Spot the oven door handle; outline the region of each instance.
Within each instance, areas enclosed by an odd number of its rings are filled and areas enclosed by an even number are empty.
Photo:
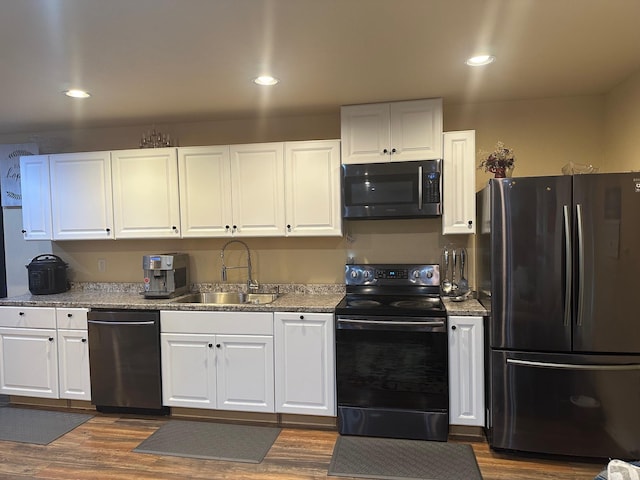
[[[383,320],[369,320],[338,317],[336,324],[337,329],[347,329],[351,328],[366,329],[369,327],[372,329],[390,329],[389,327],[397,327],[392,329],[397,330],[443,331],[445,330],[445,320],[405,321]]]

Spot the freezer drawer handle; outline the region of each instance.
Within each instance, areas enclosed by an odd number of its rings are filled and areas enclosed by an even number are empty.
[[[149,325],[153,325],[156,323],[153,321],[129,322],[107,321],[88,320],[88,323],[93,324],[107,325],[114,326],[132,326]]]
[[[560,369],[583,370],[604,370],[617,371],[640,370],[640,364],[622,365],[617,365],[613,364],[609,365],[592,365],[576,364],[558,363],[546,362],[530,361],[514,359],[506,359],[507,364],[545,368]]]

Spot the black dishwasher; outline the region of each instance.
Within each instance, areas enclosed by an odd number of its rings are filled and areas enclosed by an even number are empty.
[[[160,311],[116,309],[93,309],[88,312],[88,326],[91,392],[92,402],[100,412],[121,412],[163,414],[168,413],[169,409],[162,406],[162,393],[160,339]]]

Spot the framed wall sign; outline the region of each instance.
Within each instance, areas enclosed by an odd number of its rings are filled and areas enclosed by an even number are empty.
[[[34,143],[26,144],[10,144],[0,145],[0,187],[1,189],[0,200],[2,207],[14,207],[22,205],[22,200],[20,180],[20,156],[39,154],[38,145]]]

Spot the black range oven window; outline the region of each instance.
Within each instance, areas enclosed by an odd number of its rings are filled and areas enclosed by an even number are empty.
[[[448,407],[448,392],[447,337],[446,333],[389,331],[385,330],[348,330],[338,329],[336,333],[337,370],[337,386],[340,405],[411,410],[439,410],[446,411]]]

